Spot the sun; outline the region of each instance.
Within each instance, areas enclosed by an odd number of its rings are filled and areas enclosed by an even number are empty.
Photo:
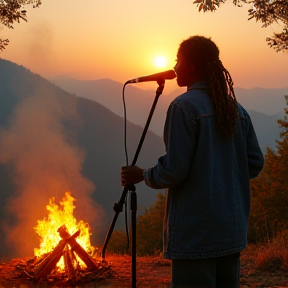
[[[167,63],[166,59],[162,56],[157,56],[154,61],[155,66],[158,68],[165,68],[167,64]]]

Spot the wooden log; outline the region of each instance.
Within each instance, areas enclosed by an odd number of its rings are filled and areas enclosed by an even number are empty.
[[[43,278],[44,278],[51,273],[51,271],[55,268],[63,253],[63,250],[67,243],[67,241],[62,239],[63,240],[60,240],[58,244],[53,250],[44,260],[34,267],[33,272],[34,272],[34,276],[36,279]]]
[[[71,237],[71,236],[67,230],[66,226],[64,225],[57,230],[62,239],[64,239],[70,246],[72,251],[74,251],[86,265],[88,269],[95,270],[97,269],[97,267],[95,263],[93,262],[92,258],[76,240],[75,237],[73,237],[78,231]]]
[[[76,277],[76,272],[73,263],[73,257],[72,252],[67,245],[66,246],[63,252],[65,266],[65,270],[68,276],[68,278],[71,282],[73,284],[75,283]]]
[[[59,241],[58,245],[54,248],[52,252],[51,252],[38,264],[33,268],[34,276],[36,279],[43,278],[50,274],[51,272],[56,266],[58,262],[63,254],[63,251],[67,243],[67,239],[63,239]],[[74,239],[80,235],[80,231],[76,232],[69,238]]]

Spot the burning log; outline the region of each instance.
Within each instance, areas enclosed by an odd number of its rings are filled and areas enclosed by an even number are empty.
[[[90,256],[76,240],[75,237],[71,237],[71,236],[67,230],[66,226],[64,225],[57,230],[62,239],[66,241],[70,246],[71,247],[71,251],[74,251],[81,259],[86,265],[88,269],[95,270],[97,269],[97,267]]]
[[[68,272],[68,277],[71,281],[75,281],[76,273],[74,270],[73,263],[73,251],[69,256],[69,252],[64,251],[66,250],[71,250],[67,247],[66,249],[65,248],[68,242],[71,247],[76,247],[75,251],[87,266],[87,268],[91,269],[95,269],[97,268],[93,261],[87,253],[77,242],[75,238],[79,236],[80,232],[79,230],[71,236],[67,230],[66,226],[64,225],[57,229],[62,239],[49,255],[45,258],[40,263],[35,266],[33,270],[35,279],[46,278],[56,266],[62,255],[63,256],[66,258],[65,267]]]
[[[35,267],[33,270],[34,274],[34,276],[36,279],[43,278],[50,274],[51,271],[53,270],[60,259],[62,255],[64,247],[66,246],[67,241],[62,239],[49,255],[45,258],[37,265]]]
[[[68,273],[64,270],[60,270],[56,269],[52,270],[50,274],[47,275],[47,277],[35,279],[33,270],[38,264],[37,259],[33,258],[28,258],[24,259],[13,259],[8,262],[0,262],[0,287],[18,287],[20,283],[26,282],[31,283],[31,287],[45,287],[50,287],[45,284],[53,282],[55,284],[54,287],[60,287],[67,288],[74,287],[77,283],[77,286],[89,282],[102,282],[109,279],[109,283],[114,277],[114,272],[111,268],[111,264],[106,261],[93,259],[97,265],[98,269],[92,271],[84,268],[77,267],[77,264],[75,264],[75,259],[73,259],[73,263],[74,271],[76,276],[74,279],[73,276],[69,278],[67,276]],[[35,285],[35,280],[39,283],[45,283],[42,285]],[[30,287],[30,284],[24,285],[25,286]],[[96,283],[94,287],[99,287]],[[76,255],[72,254],[72,258]],[[43,258],[46,259],[47,256]],[[71,281],[75,281],[74,283]]]
[[[76,272],[73,265],[73,257],[73,253],[66,245],[66,247],[63,254],[64,258],[65,268],[65,270],[68,276],[68,280],[70,280],[72,284],[75,283],[76,277]]]

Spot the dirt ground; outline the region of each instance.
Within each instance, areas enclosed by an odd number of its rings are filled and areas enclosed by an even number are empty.
[[[241,255],[241,274],[240,278],[241,288],[264,288],[272,287],[276,288],[284,287],[288,287],[288,273],[279,271],[278,273],[268,273],[255,269],[255,265],[254,261],[255,257],[255,251],[251,248],[247,248]],[[137,288],[147,287],[158,288],[166,288],[170,287],[171,275],[171,267],[170,261],[159,257],[137,257]],[[76,285],[77,288],[95,288],[93,287],[102,288],[122,288],[131,287],[131,256],[115,256],[107,255],[105,259],[110,270],[106,279],[99,281],[93,281],[84,284]],[[9,262],[0,262],[0,288],[26,288],[59,287],[68,286],[57,283],[46,283],[36,284],[16,277],[7,280],[7,275],[13,273],[13,260]],[[70,284],[68,287],[72,287]]]
[[[244,250],[241,255],[241,263],[240,280],[241,288],[264,288],[273,287],[277,288],[284,287],[288,288],[288,273],[281,271],[277,273],[268,273],[256,270],[254,261],[255,257],[255,253],[252,248]],[[171,280],[171,270],[170,261],[159,257],[158,258],[152,257],[137,257],[137,283],[144,287],[168,287]],[[131,269],[131,258],[127,256],[119,256],[115,257],[109,256],[106,261],[110,262],[115,276],[115,280],[119,279],[121,281],[126,283],[130,281]],[[131,287],[130,285],[125,287]]]
[[[240,264],[241,264],[240,275],[240,279],[241,287],[254,288],[267,287],[288,288],[288,275],[287,271],[280,271],[272,273],[261,271],[255,268],[256,249],[252,246],[248,246],[248,248],[241,253]]]

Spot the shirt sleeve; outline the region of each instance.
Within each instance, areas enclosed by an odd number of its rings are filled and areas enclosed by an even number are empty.
[[[166,150],[166,154],[158,159],[157,164],[144,172],[144,182],[150,187],[157,189],[172,187],[178,184],[188,176],[190,170],[195,147],[195,140],[193,128],[189,122],[188,118],[184,111],[176,104],[171,103],[169,107],[165,123],[164,134],[164,138]]]
[[[252,179],[257,177],[264,166],[264,157],[259,145],[257,137],[251,120],[250,117],[246,111],[246,117],[248,118],[247,137],[247,153],[248,157],[249,173],[249,178]]]

